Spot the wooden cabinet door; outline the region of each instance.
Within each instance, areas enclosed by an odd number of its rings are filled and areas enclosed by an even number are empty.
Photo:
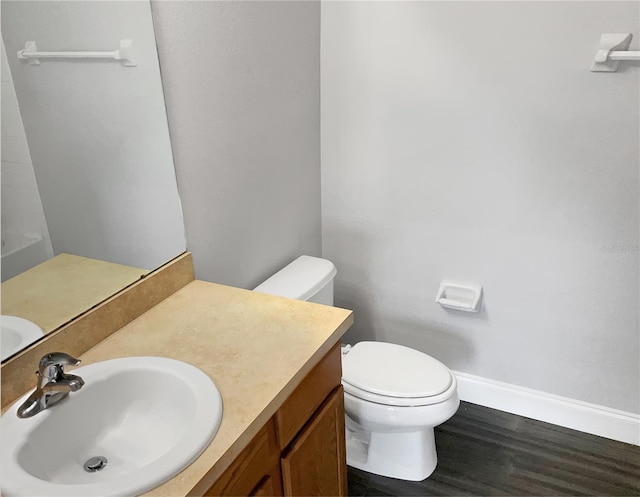
[[[282,489],[280,467],[280,453],[276,440],[274,420],[270,420],[259,432],[228,468],[204,494],[205,497],[232,496],[248,496],[259,495],[282,496]]]
[[[249,495],[253,497],[267,497],[282,496],[283,494],[281,477],[279,464],[273,468],[273,474],[266,475],[265,477]]]
[[[347,490],[345,441],[344,398],[343,389],[340,385],[327,399],[315,416],[311,418],[310,422],[293,443],[282,459],[282,477],[285,496],[347,496]]]

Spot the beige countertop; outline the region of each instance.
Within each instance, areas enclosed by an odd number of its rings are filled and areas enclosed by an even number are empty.
[[[213,441],[198,459],[173,479],[145,494],[149,496],[184,496],[214,467],[215,477],[222,473],[276,411],[306,375],[340,338],[353,322],[352,311],[277,297],[201,281],[193,281],[82,355],[83,365],[118,357],[135,356],[159,356],[177,359],[198,367],[212,378],[221,392],[224,409],[221,425]]]
[[[1,284],[2,305],[2,314],[21,317],[37,324],[47,334],[128,286],[150,271],[143,269],[67,254],[60,254],[6,281]]]

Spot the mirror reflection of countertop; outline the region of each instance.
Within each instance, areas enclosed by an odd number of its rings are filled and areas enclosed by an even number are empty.
[[[60,254],[2,283],[1,287],[2,299],[2,314],[24,318],[37,324],[45,334],[54,330],[136,281],[148,272],[148,270],[67,254]]]
[[[224,412],[219,430],[212,442],[199,458],[177,476],[149,492],[145,496],[186,495],[212,468],[219,476],[272,416],[303,379],[339,340],[354,320],[351,311],[273,296],[201,281],[193,281],[100,343],[81,356],[84,365],[119,357],[142,356],[160,356],[184,361],[201,369],[215,382],[222,395]]]

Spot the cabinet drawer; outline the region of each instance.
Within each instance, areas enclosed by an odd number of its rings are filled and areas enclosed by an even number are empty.
[[[246,496],[255,494],[259,495],[262,490],[276,495],[280,493],[276,489],[280,488],[279,451],[276,441],[274,421],[270,420],[260,431],[240,454],[231,465],[205,493],[205,497],[220,496]]]
[[[310,372],[277,412],[275,416],[277,438],[280,449],[285,449],[327,397],[341,382],[341,352],[340,343],[337,343],[315,368]]]

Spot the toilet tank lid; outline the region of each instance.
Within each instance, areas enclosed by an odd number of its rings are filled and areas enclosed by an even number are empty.
[[[452,374],[446,366],[436,359],[426,354],[411,348],[395,344],[383,342],[364,341],[356,344],[342,357],[343,381],[362,390],[387,397],[410,398],[420,398],[438,395],[446,391],[452,384]]]
[[[304,255],[298,258],[265,281],[254,289],[254,291],[296,299],[303,300],[307,300],[332,281],[337,273],[337,271],[333,263],[325,259]]]

